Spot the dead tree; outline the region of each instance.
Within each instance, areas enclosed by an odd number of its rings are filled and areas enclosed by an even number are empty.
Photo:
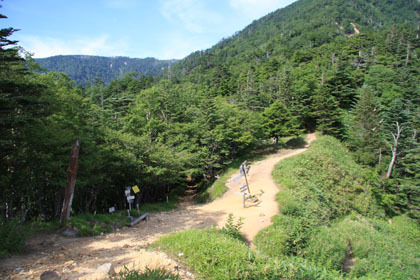
[[[62,223],[68,219],[70,215],[71,207],[72,203],[77,172],[78,166],[78,161],[80,145],[80,138],[79,136],[72,148],[70,161],[69,166],[67,170],[67,179],[65,192],[63,204],[60,221]]]
[[[387,173],[386,178],[390,178],[398,153],[397,154],[398,148],[398,142],[402,131],[402,127],[400,126],[399,122],[396,122],[397,129],[397,133],[396,134],[392,133],[391,134],[393,138],[394,142],[392,145],[387,141],[385,142],[390,146],[391,150],[392,156],[388,169]]]

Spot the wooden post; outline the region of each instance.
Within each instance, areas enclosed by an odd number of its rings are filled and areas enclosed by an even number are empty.
[[[62,223],[68,219],[70,215],[71,207],[74,193],[74,189],[76,178],[78,166],[78,161],[80,145],[80,138],[79,136],[72,148],[70,161],[69,166],[67,170],[67,179],[65,192],[63,204],[60,221]]]

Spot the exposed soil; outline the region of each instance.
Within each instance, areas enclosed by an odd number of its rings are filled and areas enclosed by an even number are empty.
[[[25,253],[16,255],[0,260],[0,279],[38,279],[43,272],[50,270],[56,271],[64,279],[97,279],[94,273],[98,266],[109,262],[113,263],[117,272],[125,267],[132,269],[138,269],[162,267],[178,272],[183,279],[194,279],[193,275],[163,253],[144,249],[166,233],[181,231],[192,228],[202,228],[216,225],[222,228],[230,212],[237,218],[243,217],[243,225],[241,231],[250,243],[259,231],[271,224],[271,218],[279,211],[274,197],[279,190],[271,175],[274,166],[282,159],[296,155],[305,151],[307,147],[299,149],[282,150],[252,165],[248,177],[251,194],[255,196],[255,200],[247,200],[245,209],[239,189],[244,183],[244,177],[233,183],[233,179],[239,175],[239,170],[228,183],[228,190],[222,197],[210,203],[203,205],[198,205],[191,203],[182,203],[178,209],[168,212],[151,214],[148,222],[144,221],[131,228],[124,228],[109,234],[93,237],[70,238],[55,234],[49,234],[34,236],[29,239],[25,247]],[[309,144],[315,138],[315,134],[309,134],[306,140]]]

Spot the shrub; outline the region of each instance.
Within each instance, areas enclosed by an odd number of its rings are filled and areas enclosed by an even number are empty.
[[[19,252],[24,244],[29,234],[28,230],[23,226],[16,220],[11,220],[7,221],[0,221],[0,257],[8,253]]]
[[[292,217],[284,215],[278,215],[273,218],[273,224],[260,232],[259,232],[254,241],[259,251],[271,257],[277,257],[281,258],[285,255],[300,255],[310,234],[310,227],[305,219],[298,217]]]
[[[243,224],[243,219],[241,216],[235,224],[233,213],[232,215],[231,212],[228,216],[228,217],[227,221],[225,225],[221,230],[222,233],[226,234],[231,237],[237,239],[241,241],[246,241],[240,232],[240,230]]]

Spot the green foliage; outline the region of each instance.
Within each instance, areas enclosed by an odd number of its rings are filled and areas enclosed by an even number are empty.
[[[259,232],[254,242],[258,249],[260,251],[268,256],[280,258],[286,255],[302,255],[302,250],[305,246],[310,232],[310,225],[304,218],[282,215],[278,215],[273,218],[273,224]]]
[[[378,163],[379,155],[382,148],[383,150],[383,131],[381,124],[382,115],[380,109],[380,104],[377,98],[371,88],[367,87],[361,89],[359,100],[353,111],[353,116],[349,132],[349,145],[357,162],[365,165],[374,166]]]
[[[123,271],[119,272],[120,273],[116,276],[111,277],[112,280],[178,280],[179,276],[171,273],[162,268],[155,269],[151,269],[147,267],[145,272],[141,272],[136,270],[129,270],[129,269],[125,267]]]
[[[266,108],[262,114],[262,127],[266,130],[266,134],[270,137],[274,137],[277,144],[280,137],[293,136],[297,135],[300,133],[296,119],[292,116],[287,108],[280,100],[276,100],[273,104]]]
[[[124,58],[115,58],[111,69],[109,60],[86,56],[83,61],[93,61],[97,65],[105,63],[106,74],[93,73],[85,76],[92,82],[86,87],[74,87],[74,83],[67,75],[52,72],[41,74],[31,58],[22,59],[14,41],[9,39],[15,29],[0,29],[0,123],[0,207],[5,207],[2,216],[15,217],[25,212],[28,219],[52,220],[58,216],[62,204],[69,150],[77,137],[81,138],[78,178],[73,204],[74,213],[105,212],[111,205],[123,210],[125,203],[123,191],[126,186],[140,185],[141,191],[137,198],[140,204],[165,200],[174,190],[178,193],[187,184],[197,184],[202,189],[211,184],[215,176],[227,168],[234,159],[267,140],[266,132],[274,138],[296,133],[297,129],[316,130],[346,140],[358,161],[375,168],[375,172],[365,170],[350,160],[347,152],[340,148],[333,152],[313,153],[298,165],[311,167],[313,174],[301,168],[285,169],[296,177],[284,179],[296,201],[285,203],[283,214],[299,217],[303,225],[325,225],[352,212],[373,216],[379,211],[375,199],[393,215],[408,212],[414,217],[418,216],[419,187],[416,172],[418,168],[419,95],[420,43],[417,29],[418,1],[386,1],[302,0],[268,15],[207,50],[194,53],[157,77],[138,75],[130,71],[132,63]],[[396,121],[404,127],[391,179],[379,181],[390,161],[391,151],[386,143],[391,143]],[[114,70],[125,74],[106,84],[92,77],[108,77]],[[223,193],[223,184],[211,189],[211,197]],[[65,64],[75,70],[79,62]],[[371,132],[379,121],[378,134]],[[326,140],[323,145],[336,145]]]
[[[312,144],[309,151],[296,157],[283,161],[274,168],[273,175],[276,181],[281,185],[289,190],[295,201],[292,206],[286,203],[283,207],[285,200],[280,192],[278,197],[281,211],[285,210],[295,212],[297,216],[307,217],[316,221],[321,224],[328,223],[330,221],[348,214],[354,211],[369,216],[377,215],[380,211],[373,197],[373,192],[376,188],[375,182],[377,179],[375,175],[356,164],[347,150],[340,144],[338,140],[328,136],[321,137]]]
[[[21,251],[22,247],[24,244],[30,232],[24,226],[20,224],[18,220],[10,220],[6,221],[0,220],[0,257],[2,257],[8,253],[15,253]]]
[[[240,232],[240,230],[243,224],[243,218],[241,217],[239,217],[238,221],[235,223],[233,214],[231,212],[228,216],[228,218],[224,226],[221,230],[222,233],[226,234],[231,237],[237,239],[241,241],[244,241],[244,238]]]

